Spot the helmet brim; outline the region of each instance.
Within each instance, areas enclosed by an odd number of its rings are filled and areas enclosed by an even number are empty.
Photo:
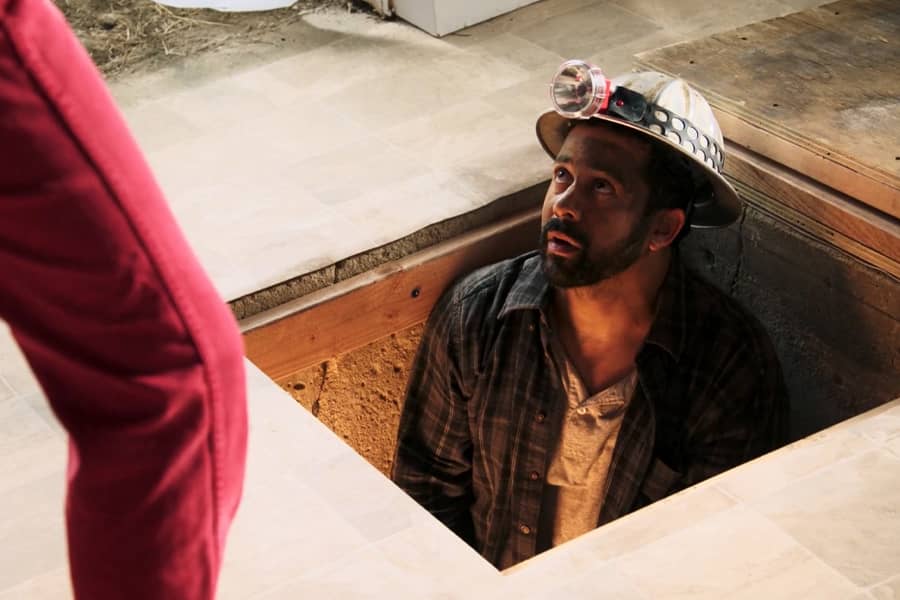
[[[654,133],[640,126],[607,114],[596,114],[590,118],[611,123],[640,133],[653,141],[661,143],[690,159],[689,163],[696,174],[704,178],[711,184],[713,191],[712,200],[694,206],[691,218],[691,226],[695,228],[710,228],[725,227],[736,221],[741,213],[741,200],[736,192],[726,179],[712,168],[696,160],[693,155],[681,146],[665,137]],[[547,154],[555,159],[561,149],[566,137],[573,127],[582,120],[567,118],[550,109],[539,117],[536,124],[536,131],[539,142]]]

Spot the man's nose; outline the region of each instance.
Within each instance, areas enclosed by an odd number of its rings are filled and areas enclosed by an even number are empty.
[[[581,217],[580,202],[576,182],[572,182],[564,191],[556,195],[553,201],[552,208],[553,216],[563,219],[575,221],[579,221]]]

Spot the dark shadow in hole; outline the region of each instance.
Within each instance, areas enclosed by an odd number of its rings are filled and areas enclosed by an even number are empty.
[[[900,283],[839,250],[822,242],[813,240],[750,205],[741,233],[736,226],[723,230],[694,231],[685,241],[683,251],[686,261],[699,273],[727,292],[733,279],[733,295],[761,321],[771,336],[781,361],[792,404],[792,439],[798,439],[889,401],[900,392],[900,346],[896,343],[900,336]],[[735,270],[741,253],[740,271],[735,278]],[[742,233],[743,245],[736,241]]]

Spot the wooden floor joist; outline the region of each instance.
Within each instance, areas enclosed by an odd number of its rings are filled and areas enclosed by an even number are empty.
[[[890,275],[900,282],[900,264],[862,244],[858,241],[822,224],[798,211],[786,207],[768,196],[739,182],[735,186],[744,202],[777,219],[810,240],[832,246],[882,272]]]
[[[768,159],[730,142],[726,162],[726,174],[736,181],[739,193],[743,199],[764,211],[774,215],[817,240],[831,245],[900,280],[900,225],[898,221]]]
[[[241,322],[247,357],[274,380],[364,345],[425,320],[442,292],[455,279],[481,266],[507,258],[537,247],[540,228],[540,211],[535,209],[477,229],[467,234],[447,241],[250,318]]]
[[[737,141],[741,146],[752,150],[755,154],[783,164],[793,170],[832,188],[840,193],[863,201],[870,206],[896,219],[900,218],[900,191],[897,180],[872,169],[868,169],[847,157],[840,157],[809,142],[801,144],[773,135],[768,131],[722,110],[715,110],[717,120],[731,142]],[[732,144],[727,149],[730,161]]]

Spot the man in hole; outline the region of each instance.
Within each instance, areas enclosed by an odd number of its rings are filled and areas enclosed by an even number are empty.
[[[787,441],[788,401],[778,360],[765,330],[739,303],[687,270],[679,258],[678,243],[691,227],[721,227],[734,222],[741,213],[740,199],[721,174],[724,158],[722,135],[706,99],[682,80],[651,72],[629,74],[611,81],[592,65],[568,60],[557,74],[552,85],[555,108],[537,119],[538,140],[555,162],[543,207],[540,249],[481,269],[460,280],[445,293],[430,316],[410,378],[392,474],[397,484],[501,570],[684,488],[772,450]]]

